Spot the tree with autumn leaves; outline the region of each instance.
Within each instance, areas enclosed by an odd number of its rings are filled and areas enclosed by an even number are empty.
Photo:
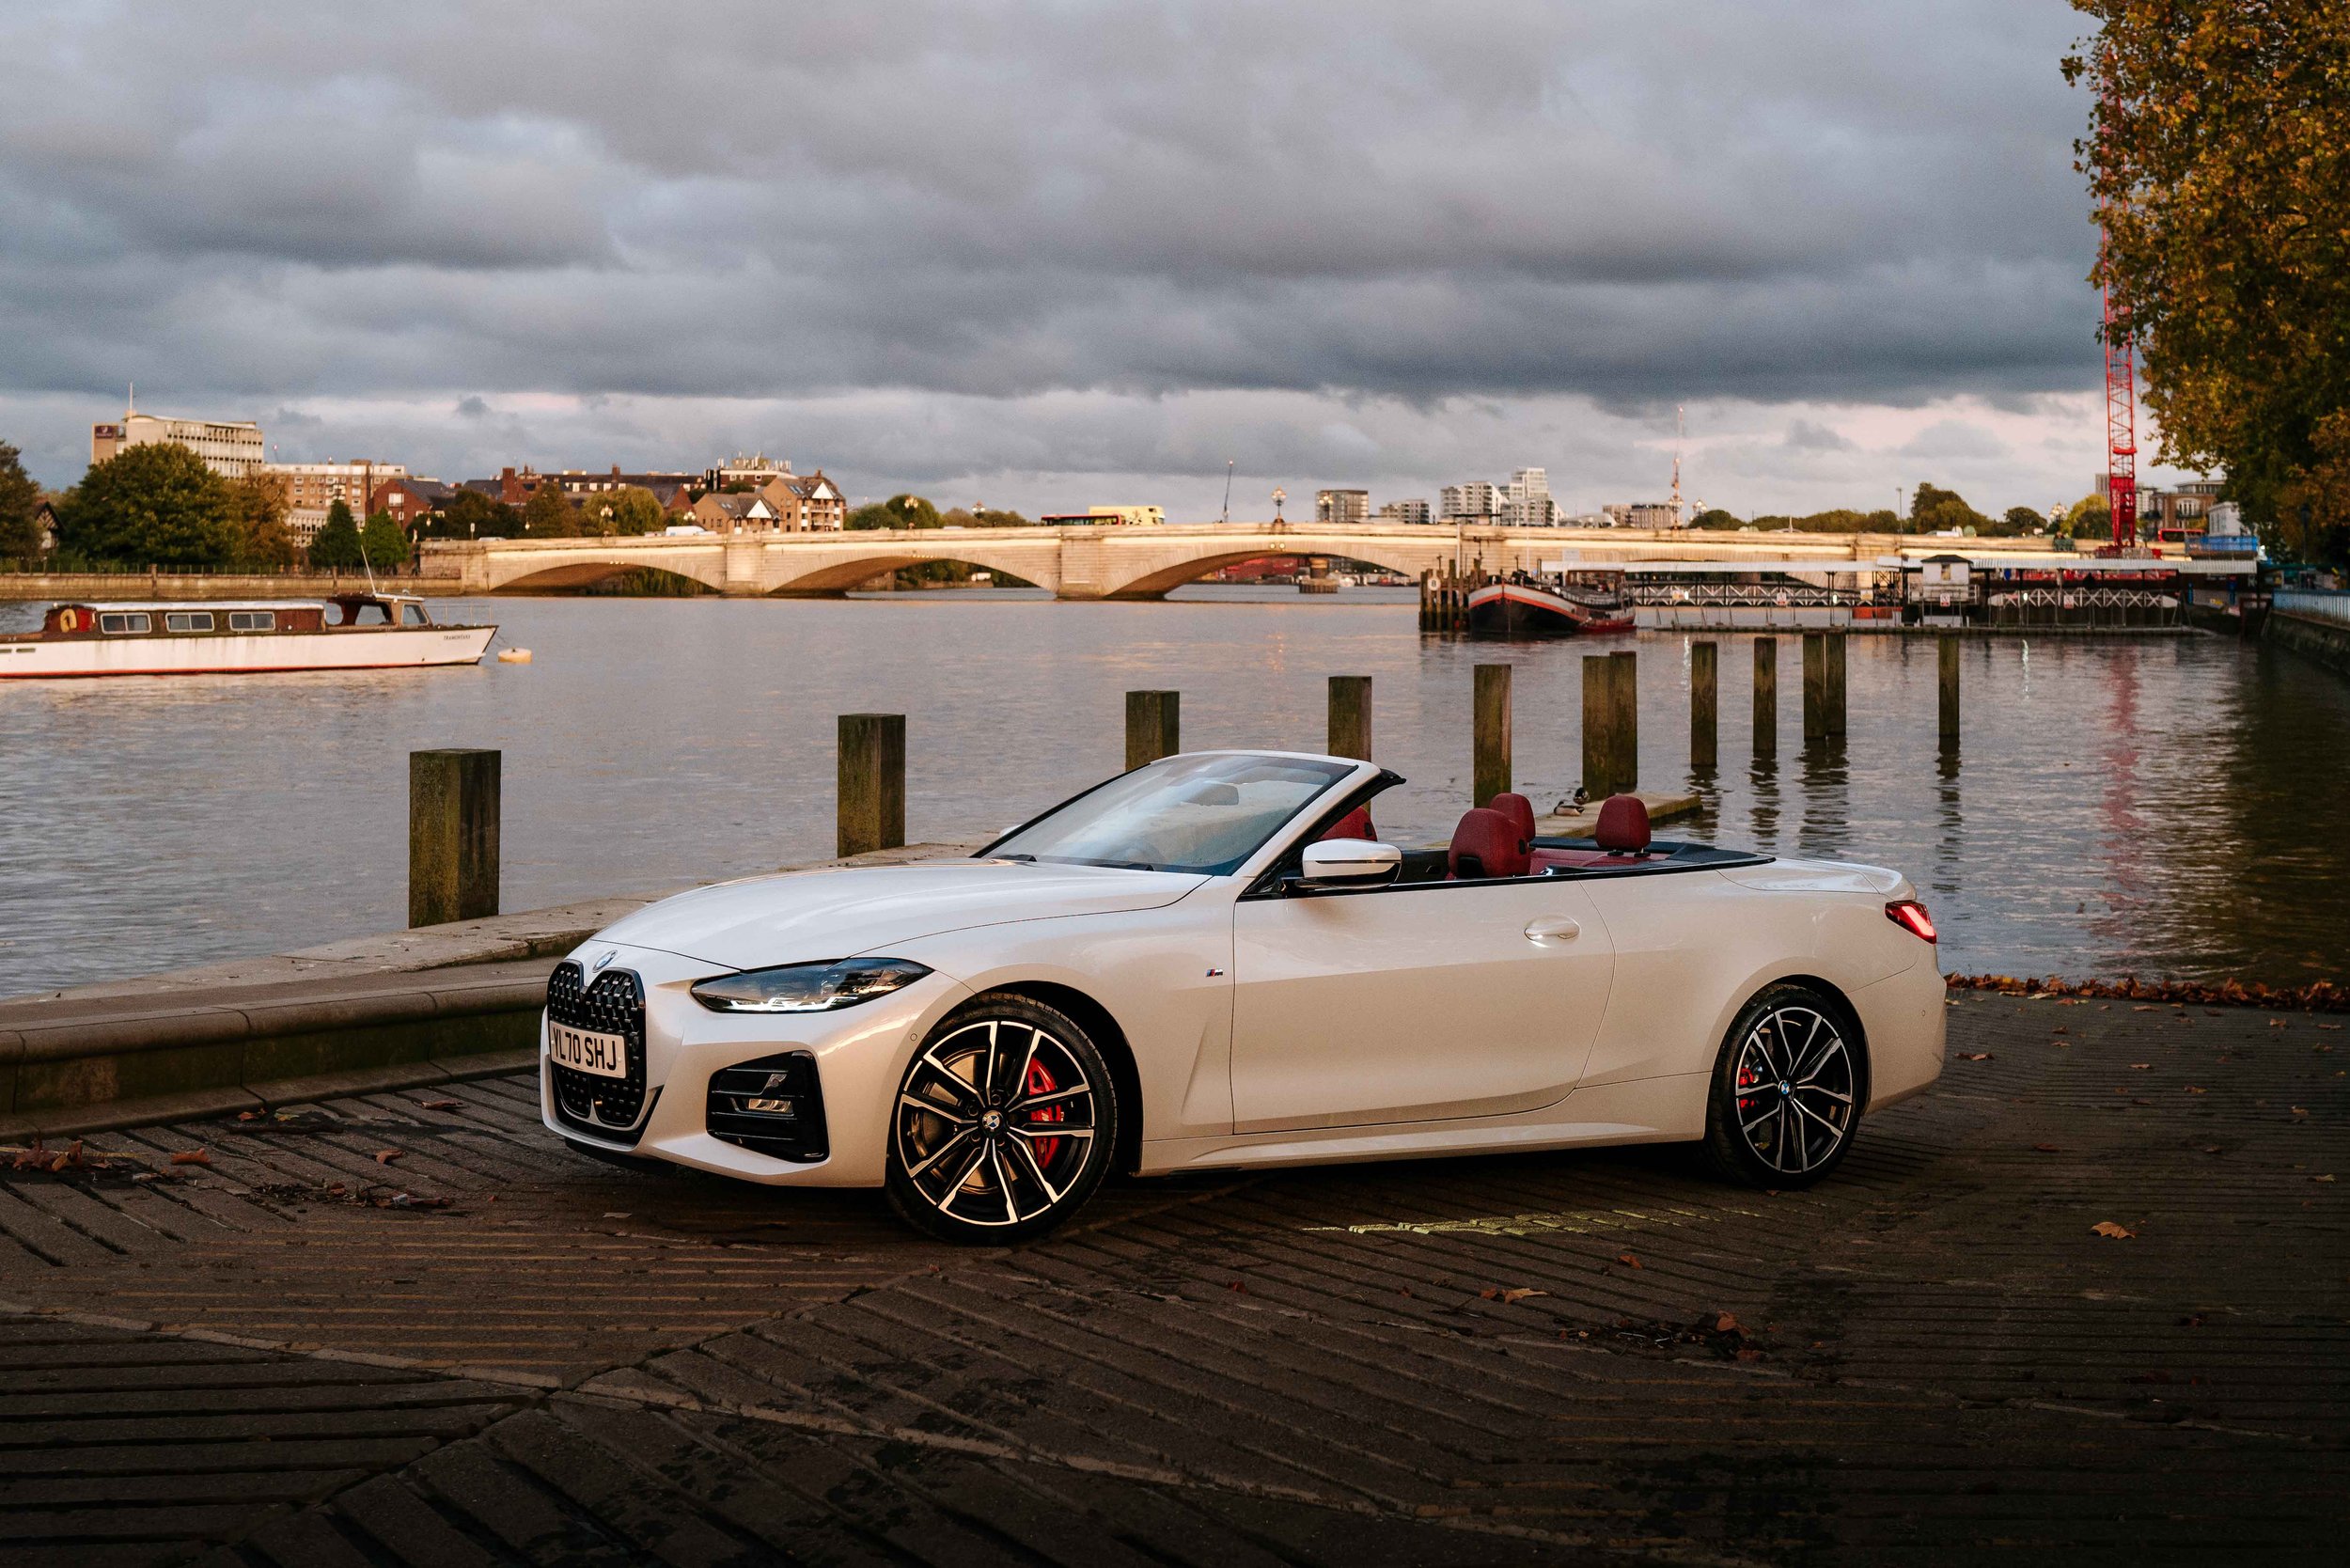
[[[2225,468],[2228,496],[2289,552],[2309,559],[2350,565],[2350,7],[2338,0],[2073,0],[2102,27],[2062,64],[2067,78],[2095,91],[2089,135],[2076,145],[2107,235],[2092,281],[2108,286],[2128,315],[2167,461],[2196,469]]]

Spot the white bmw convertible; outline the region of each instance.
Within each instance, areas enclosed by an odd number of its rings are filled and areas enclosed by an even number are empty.
[[[1446,850],[1404,850],[1376,839],[1372,799],[1402,779],[1371,763],[1317,755],[1214,751],[1171,757],[1106,781],[1018,827],[970,859],[793,872],[697,889],[630,915],[579,949],[552,976],[542,1033],[542,1117],[572,1145],[603,1157],[650,1158],[765,1184],[884,1187],[908,1221],[949,1240],[1004,1242],[1045,1231],[1082,1206],[1110,1170],[1146,1174],[1672,1140],[1700,1141],[1725,1174],[1772,1188],[1817,1182],[1849,1152],[1864,1114],[1924,1090],[1942,1068],[1944,992],[1928,913],[1896,871],[1654,840],[1637,798],[1607,800],[1592,839],[1542,838],[1525,799],[1506,794],[1465,815]]]

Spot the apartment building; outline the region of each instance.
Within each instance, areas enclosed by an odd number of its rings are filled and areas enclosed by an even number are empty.
[[[1431,522],[1431,506],[1425,498],[1418,498],[1393,501],[1384,504],[1377,513],[1377,520],[1424,525]]]
[[[1316,519],[1319,524],[1342,525],[1367,522],[1369,517],[1369,492],[1362,489],[1322,489],[1316,493]]]
[[[404,465],[369,460],[352,460],[338,462],[257,464],[253,471],[281,483],[288,507],[287,526],[306,545],[325,524],[334,502],[342,501],[352,510],[354,520],[363,522],[369,510],[369,499],[388,481],[408,478]]]
[[[1442,487],[1439,498],[1439,515],[1444,521],[1463,520],[1490,523],[1500,516],[1507,498],[1501,487],[1483,481],[1467,481],[1461,484]]]
[[[91,425],[90,463],[99,463],[132,447],[166,444],[185,446],[215,472],[231,478],[243,478],[265,462],[266,454],[261,428],[255,421],[225,421],[159,416],[127,408],[121,421]]]
[[[1611,503],[1604,505],[1601,509],[1610,526],[1653,529],[1671,529],[1682,525],[1678,510],[1668,502],[1650,502],[1646,503]]]

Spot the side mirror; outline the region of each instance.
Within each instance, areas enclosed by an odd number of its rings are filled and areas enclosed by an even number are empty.
[[[1340,839],[1318,840],[1304,847],[1301,874],[1295,885],[1303,890],[1380,886],[1397,880],[1402,869],[1402,853],[1395,846],[1367,839]]]

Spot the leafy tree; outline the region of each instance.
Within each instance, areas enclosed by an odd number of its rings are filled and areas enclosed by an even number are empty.
[[[1989,520],[1971,507],[1955,492],[1942,489],[1930,483],[1919,483],[1914,492],[1910,511],[1911,527],[1921,532],[1973,528],[1979,532],[1988,526]]]
[[[514,537],[521,527],[514,508],[478,491],[460,488],[446,509],[423,530],[434,536],[459,539]]]
[[[656,496],[641,487],[626,486],[610,491],[590,494],[581,503],[580,513],[583,526],[588,534],[638,536],[658,531],[666,525],[667,514]]]
[[[2031,534],[2045,527],[2047,519],[2032,508],[2018,506],[2008,509],[1998,521],[1998,532],[2018,536]]]
[[[0,441],[0,559],[29,560],[39,554],[40,537],[36,515],[41,493],[39,488],[24,470],[17,447]]]
[[[1015,510],[995,510],[980,508],[974,512],[976,525],[991,527],[1034,526],[1033,520]]]
[[[380,510],[369,516],[360,538],[366,564],[376,570],[394,570],[406,566],[413,553],[413,546],[404,529],[387,511]]]
[[[919,496],[901,493],[882,503],[876,503],[856,509],[848,516],[847,526],[853,528],[911,529],[941,526],[940,514],[931,501]]]
[[[362,564],[360,535],[352,510],[345,501],[337,498],[330,506],[325,523],[312,540],[308,548],[308,562],[314,568],[324,570],[357,570]]]
[[[2066,528],[2076,537],[2101,539],[2109,537],[2111,525],[2109,505],[2106,497],[2092,493],[2073,504],[2067,510],[2063,521]]]
[[[89,561],[125,565],[226,566],[239,544],[227,483],[186,447],[174,443],[134,446],[88,469],[80,484],[67,494],[58,509],[59,548]]]
[[[2350,561],[2350,432],[2338,423],[2350,409],[2350,10],[2338,0],[2074,0],[2102,29],[2062,63],[2066,79],[2092,85],[2090,134],[2076,145],[2079,165],[2103,210],[2108,238],[2092,274],[2128,312],[2166,461],[2195,469],[2225,468],[2227,492],[2257,524],[2291,524],[2293,545],[2337,563]]]
[[[520,512],[524,534],[530,538],[568,538],[579,536],[582,528],[578,512],[556,481],[549,479],[542,481],[531,494]]]
[[[230,564],[242,571],[272,571],[300,565],[302,549],[287,525],[288,503],[286,487],[281,480],[257,473],[227,481],[227,499],[236,540]]]
[[[1743,526],[1744,521],[1723,509],[1714,508],[1698,513],[1690,526],[1700,529],[1734,530]]]

